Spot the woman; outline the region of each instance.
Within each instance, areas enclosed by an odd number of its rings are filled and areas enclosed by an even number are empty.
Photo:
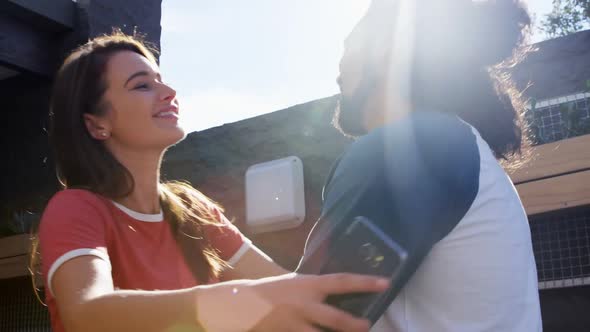
[[[39,235],[48,306],[54,331],[173,331],[198,330],[221,331],[315,331],[319,325],[337,330],[356,331],[368,330],[368,323],[321,303],[328,294],[384,290],[384,280],[354,275],[304,276],[289,274],[254,246],[224,217],[219,207],[189,185],[174,182],[161,184],[159,177],[162,156],[166,149],[184,138],[186,132],[178,125],[179,109],[175,91],[163,82],[154,55],[138,40],[120,33],[94,39],[76,50],[67,58],[57,74],[51,104],[51,140],[54,150],[59,178],[65,189],[52,198],[43,214]],[[280,276],[255,281],[247,280],[276,275]],[[242,280],[215,284],[217,280]]]

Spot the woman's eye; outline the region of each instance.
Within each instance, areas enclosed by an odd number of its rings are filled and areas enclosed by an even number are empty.
[[[146,83],[142,83],[144,84],[139,84],[134,88],[137,89],[148,89],[149,87],[150,86]]]

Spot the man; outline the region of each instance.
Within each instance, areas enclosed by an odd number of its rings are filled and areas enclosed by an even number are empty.
[[[342,95],[333,122],[344,134],[358,137],[333,168],[325,185],[322,215],[309,237],[299,272],[318,273],[317,260],[308,258],[327,248],[326,237],[358,216],[369,218],[409,253],[394,290],[395,298],[384,315],[373,327],[373,331],[451,332],[474,331],[542,331],[535,264],[527,218],[514,186],[496,159],[508,159],[519,152],[523,139],[518,119],[520,101],[510,88],[510,81],[499,75],[500,65],[514,59],[524,41],[524,28],[530,24],[530,18],[520,2],[515,0],[478,1],[464,0],[376,0],[346,40],[338,81]]]

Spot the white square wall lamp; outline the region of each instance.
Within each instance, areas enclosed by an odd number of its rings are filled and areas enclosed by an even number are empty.
[[[304,181],[302,161],[296,155],[285,158],[262,163],[250,166],[247,170],[245,176],[246,208],[246,224],[251,232],[258,233],[294,228],[300,225],[305,219]]]

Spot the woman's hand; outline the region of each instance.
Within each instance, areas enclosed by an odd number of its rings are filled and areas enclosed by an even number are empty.
[[[318,276],[291,274],[255,280],[241,280],[208,286],[198,295],[198,320],[208,331],[254,331],[259,332],[292,331],[301,332],[321,331],[319,326],[337,331],[369,331],[369,321],[358,318],[325,303],[325,298],[329,295],[364,292],[383,292],[388,286],[388,282],[381,278],[349,274],[335,274]]]

